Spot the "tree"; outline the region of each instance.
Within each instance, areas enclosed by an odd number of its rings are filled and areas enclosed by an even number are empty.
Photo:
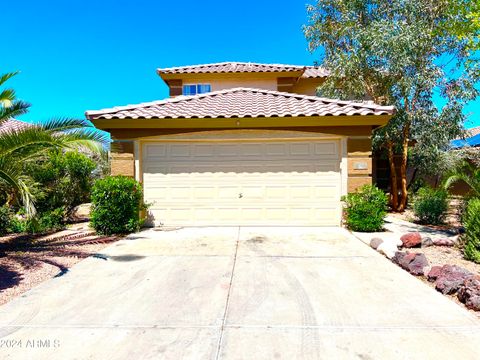
[[[36,124],[34,126],[19,130],[11,130],[0,134],[0,188],[7,192],[7,203],[12,204],[16,199],[20,200],[24,207],[28,217],[35,215],[34,198],[30,190],[32,183],[25,172],[26,164],[36,161],[44,156],[49,149],[74,149],[85,148],[98,153],[108,144],[108,138],[89,124],[86,120],[66,118],[59,118]],[[5,89],[0,94],[0,125],[10,118],[27,112],[29,105],[15,99],[15,92],[11,89]],[[0,85],[2,85],[17,73],[10,73],[0,77]]]
[[[367,98],[384,105],[394,105],[397,111],[387,126],[374,131],[373,147],[385,149],[390,163],[391,205],[394,211],[403,211],[407,203],[407,163],[410,144],[416,144],[411,151],[412,158],[425,163],[429,161],[434,162],[441,152],[447,148],[450,140],[461,135],[465,118],[462,112],[465,103],[479,95],[474,86],[480,75],[478,62],[474,61],[475,53],[471,51],[478,45],[479,25],[472,27],[470,17],[477,9],[476,0],[320,0],[308,7],[309,21],[304,30],[311,52],[321,47],[324,51],[321,62],[331,73],[318,90],[322,96],[363,99]],[[432,99],[436,91],[445,103],[442,109],[437,108]],[[394,160],[396,153],[402,157],[398,175]],[[397,188],[397,175],[400,179],[400,192]]]

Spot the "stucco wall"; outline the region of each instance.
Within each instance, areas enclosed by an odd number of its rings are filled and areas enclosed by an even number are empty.
[[[315,96],[317,87],[325,80],[321,79],[308,79],[300,78],[296,84],[292,87],[291,92],[301,94],[313,96]]]
[[[203,77],[193,77],[183,80],[183,85],[190,84],[195,84],[199,83],[204,84],[211,84],[211,90],[215,91],[239,87],[257,88],[258,89],[272,90],[277,91],[277,83],[276,78],[271,78],[269,79],[252,77],[250,78],[245,78],[225,76],[224,78],[210,78],[210,79]]]

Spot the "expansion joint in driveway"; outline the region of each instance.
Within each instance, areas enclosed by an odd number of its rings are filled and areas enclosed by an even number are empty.
[[[232,268],[228,289],[223,317],[221,326],[219,339],[215,359],[218,360],[220,357],[220,352],[223,339],[223,335],[225,326],[226,324],[226,320],[229,304],[230,297],[232,286],[237,257],[239,243],[240,233],[240,227],[238,227],[237,237],[236,242]]]

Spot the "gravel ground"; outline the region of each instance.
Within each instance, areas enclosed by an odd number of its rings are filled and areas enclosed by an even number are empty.
[[[0,305],[25,292],[44,281],[56,276],[61,276],[72,266],[83,259],[98,252],[102,249],[121,238],[114,236],[98,236],[88,227],[88,223],[80,223],[72,226],[66,230],[44,236],[31,236],[21,235],[0,237]]]
[[[457,247],[450,247],[434,246],[423,248],[402,249],[401,251],[406,251],[418,253],[423,253],[431,266],[456,265],[465,269],[477,275],[480,275],[480,265],[464,259],[461,240]],[[462,206],[462,201],[460,197],[455,197],[450,200],[449,208],[444,224],[435,226],[429,225],[423,225],[436,230],[442,230],[451,233],[462,233],[462,227],[460,217]],[[389,213],[389,215],[405,221],[415,222],[415,217],[412,209],[408,209],[403,213]],[[418,277],[434,289],[435,287],[434,283],[428,281],[426,277]],[[454,295],[446,295],[454,301],[464,306],[458,299],[455,293]],[[480,318],[480,312],[470,311],[478,317]]]

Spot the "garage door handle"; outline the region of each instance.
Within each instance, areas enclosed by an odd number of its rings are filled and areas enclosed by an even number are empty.
[[[241,193],[239,193],[239,198],[243,198],[243,194]]]

